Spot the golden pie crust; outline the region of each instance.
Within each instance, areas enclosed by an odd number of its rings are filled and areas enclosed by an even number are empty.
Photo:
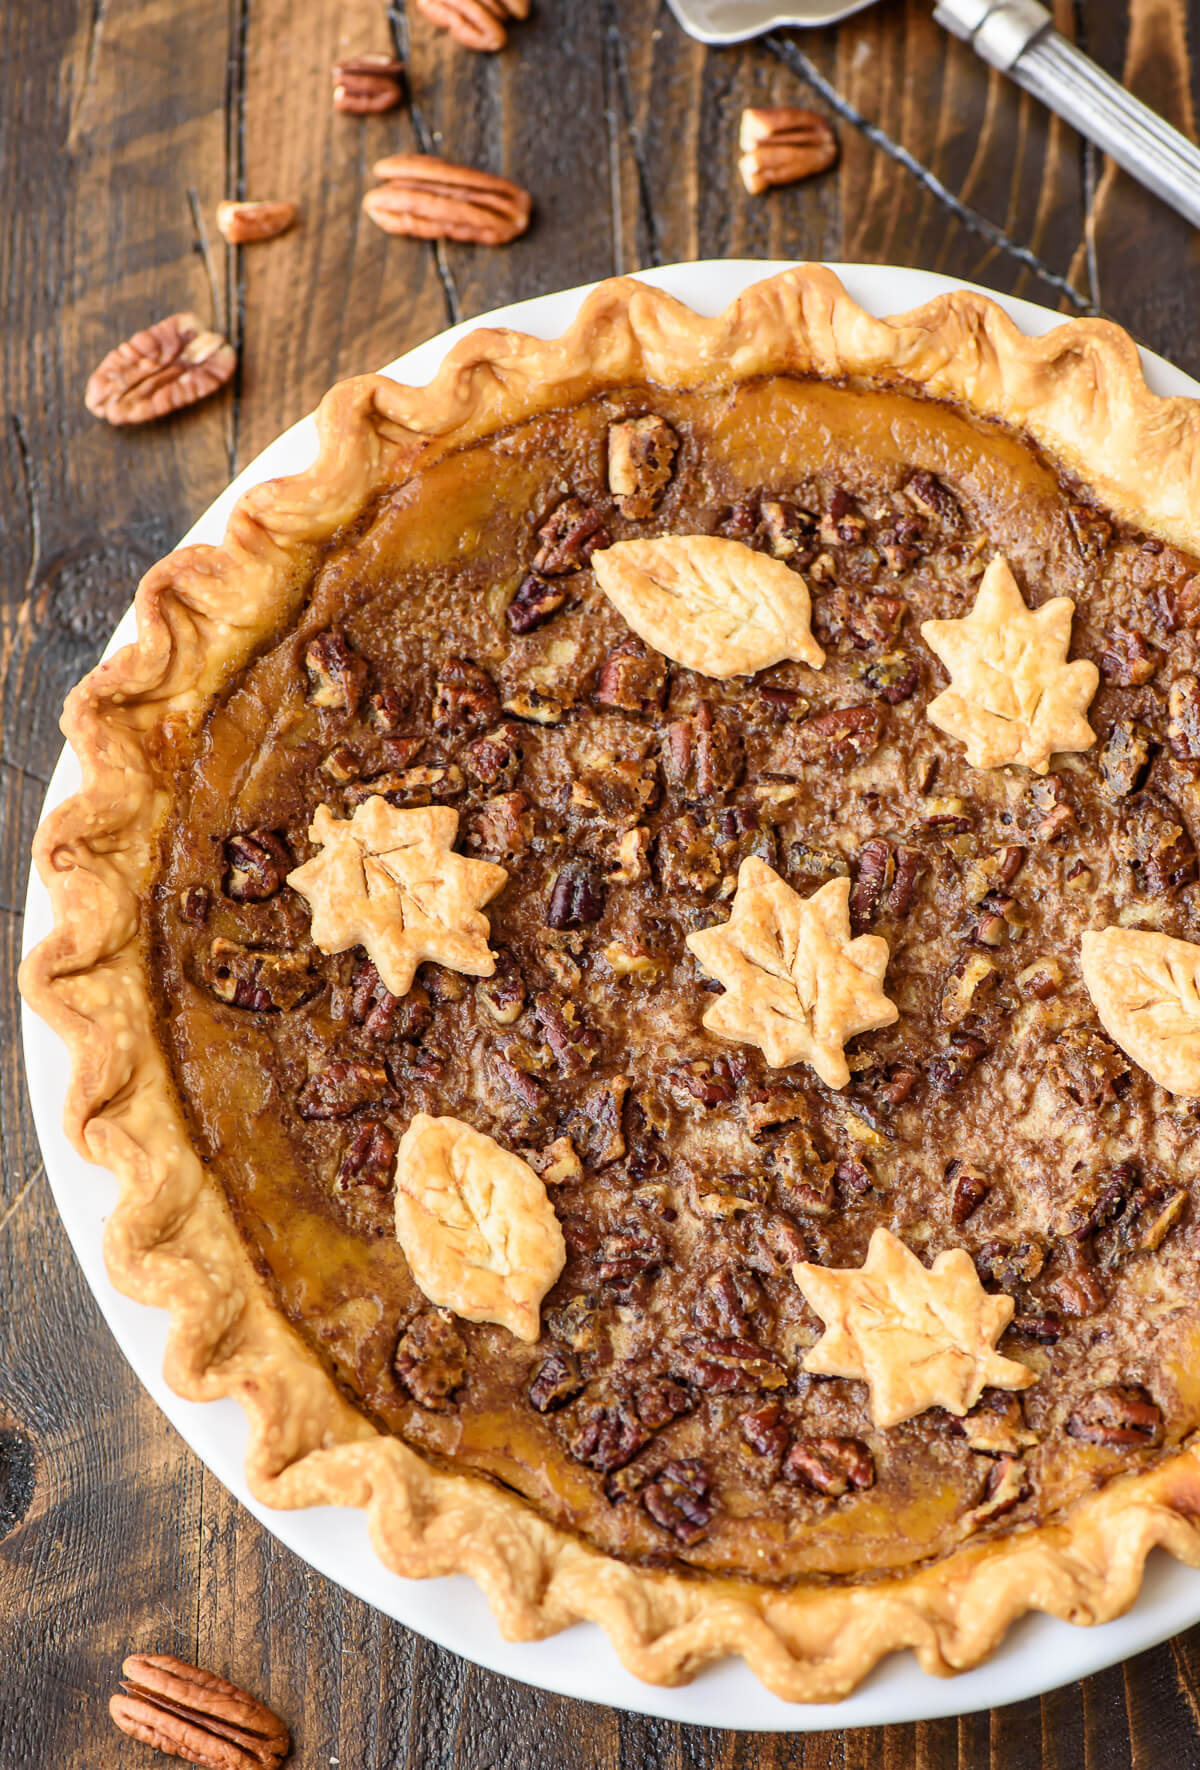
[[[83,788],[41,825],[34,854],[54,907],[55,930],[26,960],[20,982],[29,1002],[65,1040],[73,1060],[65,1127],[80,1152],[117,1174],[121,1197],[105,1231],[107,1269],[122,1292],[172,1314],[165,1376],[188,1399],[237,1398],[251,1420],[247,1482],[263,1504],[364,1506],[380,1558],[407,1578],[467,1572],[482,1586],[507,1639],[537,1640],[583,1618],[601,1624],[629,1670],[651,1683],[680,1683],[723,1654],[741,1654],[770,1690],[791,1701],[831,1701],[849,1692],[884,1654],[910,1646],[926,1671],[945,1675],[979,1663],[1020,1615],[1035,1608],[1081,1624],[1112,1619],[1135,1599],[1147,1555],[1156,1545],[1200,1566],[1200,1456],[1187,1449],[1142,1475],[1122,1475],[1054,1523],[969,1547],[911,1575],[848,1587],[809,1581],[785,1590],[625,1565],[549,1524],[519,1499],[478,1478],[439,1470],[359,1414],[273,1304],[226,1207],[193,1148],[156,1029],[140,915],[165,805],[153,762],[163,731],[194,727],[214,692],[299,611],[316,551],[372,497],[456,449],[525,419],[631,383],[706,390],[765,373],[866,377],[954,402],[1029,434],[1118,514],[1179,547],[1200,549],[1200,416],[1193,401],[1150,394],[1130,338],[1106,322],[1078,319],[1031,340],[985,297],[961,290],[886,322],[859,309],[828,270],[810,265],[755,285],[718,318],[702,318],[646,284],[619,278],[594,291],[565,336],[547,343],[505,330],[480,330],[459,343],[424,390],[369,376],[335,387],[318,410],[319,458],[307,473],[255,487],[236,506],[221,546],[182,548],[148,572],[137,592],[138,641],[99,665],[69,697],[62,727],[81,764]]]

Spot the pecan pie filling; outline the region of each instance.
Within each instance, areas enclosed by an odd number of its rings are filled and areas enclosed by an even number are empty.
[[[1093,1487],[1175,1450],[1200,1422],[1195,1283],[1196,1102],[1155,1082],[1101,1014],[1080,965],[1086,930],[1200,940],[1195,840],[1200,807],[1200,565],[1108,517],[1026,441],[950,407],[890,389],[775,377],[714,394],[632,389],[521,426],[443,459],[379,502],[319,558],[303,620],[247,667],[176,756],[149,942],[163,1040],[197,1141],[280,1308],[369,1418],[443,1465],[491,1477],[612,1555],[770,1581],[898,1569],[1054,1516]],[[397,1157],[420,1114],[465,1121],[540,1175],[566,1252],[528,1336],[433,1305],[397,1241]],[[600,583],[625,543],[667,536],[736,542],[808,585],[814,660],[709,676],[639,638]],[[409,986],[360,942],[332,952],[303,883],[364,806],[452,813],[425,822],[484,928],[455,963],[420,963]],[[732,934],[769,898],[808,940],[818,895],[872,980],[829,1048],[774,1042],[739,996]],[[993,632],[1058,628],[1038,655],[1064,721],[990,760],[973,734],[979,677],[962,674],[963,631],[990,609]],[[878,1357],[871,1309],[945,1311],[951,1287],[978,1343],[982,1393]]]

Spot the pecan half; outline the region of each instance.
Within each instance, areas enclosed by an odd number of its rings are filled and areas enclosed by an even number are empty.
[[[1143,1387],[1131,1385],[1113,1384],[1096,1390],[1072,1412],[1065,1427],[1070,1436],[1108,1447],[1135,1446],[1153,1448],[1162,1443],[1163,1425],[1161,1411]]]
[[[715,717],[710,701],[700,701],[691,718],[675,720],[667,726],[663,736],[663,769],[668,787],[684,799],[695,802],[723,796],[733,789],[741,775],[744,762],[741,736],[724,721]]]
[[[567,1451],[573,1458],[602,1473],[608,1474],[625,1467],[652,1438],[653,1430],[640,1420],[629,1402],[608,1401],[589,1404],[585,1400],[572,1423],[566,1442]]]
[[[293,863],[291,855],[282,837],[275,831],[257,829],[227,838],[224,846],[228,869],[222,887],[226,895],[234,902],[259,902],[267,900],[280,889]]]
[[[141,423],[162,417],[213,394],[234,375],[237,359],[232,345],[188,311],[166,317],[110,351],[89,378],[85,392],[85,405],[92,414],[116,426]]]
[[[120,1731],[164,1753],[213,1770],[270,1770],[282,1762],[292,1747],[288,1728],[270,1709],[227,1680],[168,1655],[135,1655],[126,1658],[122,1667],[121,1693],[110,1698],[109,1713]]]
[[[455,1392],[467,1381],[466,1346],[456,1326],[442,1313],[430,1311],[419,1314],[400,1335],[393,1359],[393,1370],[397,1380],[420,1406],[434,1412],[448,1412]]]
[[[608,481],[622,514],[633,520],[642,520],[652,515],[672,475],[674,458],[679,447],[679,436],[662,417],[650,414],[639,418],[619,421],[611,425],[608,432]]]
[[[781,1401],[771,1400],[743,1415],[739,1423],[742,1440],[760,1456],[777,1466],[787,1448],[790,1436]]]
[[[336,1182],[336,1189],[343,1194],[354,1187],[365,1186],[384,1192],[392,1186],[398,1139],[382,1121],[367,1121],[355,1132],[343,1155]]]
[[[604,915],[605,886],[592,867],[584,861],[571,861],[559,870],[552,887],[546,914],[547,925],[558,930],[578,929],[595,923]]]
[[[403,96],[404,63],[386,54],[369,52],[334,63],[333,71],[333,106],[338,113],[354,115],[366,115],[383,113],[399,105]]]
[[[951,1209],[951,1220],[955,1227],[961,1227],[984,1202],[991,1190],[991,1183],[979,1169],[968,1163],[956,1158],[949,1163],[946,1172],[946,1178],[954,1187]]]
[[[357,1060],[340,1059],[333,1061],[309,1077],[298,1097],[298,1110],[301,1117],[308,1120],[341,1119],[366,1106],[388,1106],[396,1103],[387,1072],[382,1066]]]
[[[532,562],[534,572],[551,577],[574,572],[587,565],[594,550],[608,546],[609,539],[600,514],[573,493],[556,505],[538,531],[539,548]]]
[[[871,754],[879,744],[882,732],[882,713],[873,703],[863,703],[809,715],[796,728],[798,758],[805,763],[829,763],[841,767],[853,766]]]
[[[507,40],[506,24],[511,20],[523,20],[528,16],[530,0],[417,0],[418,8],[431,23],[450,34],[462,47],[479,52],[496,52],[503,48]]]
[[[704,1536],[717,1508],[710,1496],[711,1479],[705,1463],[697,1459],[687,1458],[669,1462],[641,1492],[641,1503],[654,1522],[686,1546],[692,1546]]]
[[[808,108],[786,107],[750,107],[743,111],[740,125],[738,170],[747,191],[753,195],[818,174],[835,164],[838,154],[837,138],[828,120]]]
[[[354,714],[361,700],[367,678],[367,663],[338,632],[327,630],[316,635],[307,642],[304,654],[304,666],[308,680],[308,697],[312,704],[321,708]]]
[[[421,1040],[432,1019],[432,1009],[428,992],[423,985],[416,983],[403,998],[398,998],[386,989],[372,960],[364,959],[356,967],[351,980],[350,1016],[371,1040],[381,1042],[396,1038],[415,1043]]]
[[[321,987],[322,979],[312,968],[307,955],[247,947],[218,936],[212,942],[202,968],[202,977],[206,986],[217,999],[237,1008],[255,1011],[291,1010],[313,997]]]
[[[862,934],[873,925],[879,914],[884,897],[894,877],[895,867],[890,845],[880,838],[874,838],[865,843],[859,855],[849,902],[849,913],[852,933],[856,936]]]
[[[466,243],[494,245],[509,243],[527,230],[531,214],[531,199],[525,190],[503,177],[424,154],[389,156],[375,164],[374,175],[385,182],[364,195],[362,209],[384,232],[427,240],[450,239]]]
[[[792,1444],[783,1460],[782,1478],[832,1499],[841,1497],[848,1492],[869,1489],[875,1482],[875,1465],[869,1449],[859,1440],[847,1437],[800,1438]]]

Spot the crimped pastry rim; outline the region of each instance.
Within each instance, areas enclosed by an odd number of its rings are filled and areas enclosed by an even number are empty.
[[[82,791],[46,817],[33,846],[56,926],[22,965],[22,993],[67,1043],[73,1065],[64,1126],[78,1150],[116,1173],[121,1194],[105,1235],[105,1259],[114,1285],[137,1300],[171,1309],[165,1376],[187,1399],[237,1398],[251,1420],[246,1480],[260,1502],[285,1508],[327,1503],[365,1506],[373,1542],[386,1565],[409,1578],[468,1571],[480,1584],[507,1639],[540,1639],[584,1617],[602,1624],[630,1672],[652,1683],[679,1684],[725,1653],[741,1653],[765,1685],[787,1701],[830,1701],[847,1694],[885,1653],[910,1645],[924,1670],[944,1675],[981,1662],[1017,1617],[1034,1608],[1077,1622],[1110,1620],[1134,1601],[1151,1547],[1200,1566],[1200,1457],[1186,1450],[1142,1476],[1122,1476],[1053,1524],[961,1551],[913,1574],[855,1587],[805,1585],[788,1591],[628,1567],[549,1525],[522,1501],[477,1477],[439,1472],[397,1439],[381,1435],[351,1406],[270,1302],[223,1204],[188,1143],[172,1081],[150,1033],[154,1018],[136,939],[136,891],[146,875],[161,801],[147,766],[145,734],[164,713],[189,720],[258,638],[291,618],[312,548],[354,514],[374,491],[448,450],[527,416],[636,380],[695,387],[778,370],[894,379],[1029,432],[1119,514],[1194,552],[1200,539],[1200,403],[1150,393],[1129,336],[1105,321],[1071,320],[1042,338],[1026,338],[986,296],[958,289],[888,322],[865,313],[823,266],[804,266],[753,285],[716,319],[702,318],[659,290],[628,278],[600,284],[563,337],[545,342],[499,328],[460,338],[429,387],[415,390],[375,376],[337,386],[318,410],[319,457],[306,473],[252,488],[236,504],[220,547],[184,547],[150,570],[137,590],[138,641],[101,663],[69,697],[62,727],[81,763]]]

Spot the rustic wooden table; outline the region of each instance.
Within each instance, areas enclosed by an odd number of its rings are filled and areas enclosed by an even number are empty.
[[[105,1707],[121,1656],[133,1646],[168,1650],[231,1674],[293,1721],[299,1770],[747,1765],[1183,1770],[1200,1764],[1200,1629],[1046,1699],[956,1721],[805,1736],[738,1735],[689,1729],[561,1700],[479,1671],[392,1624],[299,1564],[236,1505],[177,1438],[118,1355],[77,1270],[54,1211],[29,1116],[15,1038],[15,973],[29,843],[59,739],[55,723],[64,693],[93,662],[141,572],[169,547],[232,475],[339,377],[374,368],[444,326],[513,299],[648,264],[726,255],[890,261],[949,272],[1074,312],[1101,310],[1198,375],[1196,236],[935,27],[926,0],[887,0],[839,29],[709,53],[682,36],[662,0],[542,0],[500,58],[472,56],[373,0],[12,0],[0,10],[0,285],[9,304],[3,338],[0,536],[4,668],[0,768],[0,933],[9,1056],[0,1085],[0,1770],[130,1770],[157,1760],[113,1731]],[[373,158],[414,145],[504,171],[534,190],[536,226],[509,251],[425,246],[385,237],[358,210]],[[187,306],[215,319],[242,353],[233,389],[171,423],[115,433],[83,411],[85,376],[110,345],[159,315]],[[1180,125],[1191,129],[1198,74],[1187,57],[1185,0],[1058,0],[1059,25]],[[811,103],[836,118],[843,150],[837,172],[762,200],[747,200],[732,170],[737,119],[745,103]],[[411,63],[413,109],[362,122],[331,113],[329,67],[338,54],[396,45]],[[237,193],[297,198],[304,223],[280,242],[233,257],[214,233],[216,201]]]

